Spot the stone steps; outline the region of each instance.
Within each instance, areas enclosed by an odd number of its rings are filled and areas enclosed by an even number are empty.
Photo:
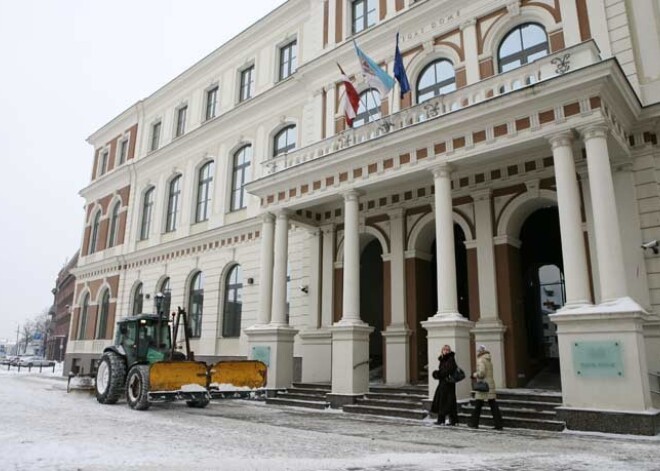
[[[357,402],[358,405],[362,405],[368,407],[389,407],[393,408],[402,409],[414,410],[423,409],[421,402],[417,402],[401,400],[398,401],[394,400],[387,400],[375,399],[371,398],[371,395],[369,395],[364,399],[358,399]]]
[[[302,400],[292,399],[285,397],[278,396],[273,398],[267,398],[266,403],[270,405],[279,405],[301,407],[305,408],[318,409],[325,409],[330,405],[327,401],[323,400],[318,401],[312,400]]]
[[[565,427],[565,423],[562,421],[514,417],[508,417],[503,414],[503,425],[505,429],[511,428],[552,431],[562,431]],[[493,419],[487,406],[482,411],[479,423],[479,427],[493,427]],[[459,412],[459,423],[466,425],[470,419],[470,414]]]
[[[527,409],[504,407],[500,404],[498,399],[498,403],[503,417],[510,418],[523,418],[543,420],[556,420],[557,415],[554,410],[545,410]],[[474,404],[470,404],[461,406],[461,411],[469,415],[471,414],[474,409]],[[487,403],[485,403],[482,409],[482,415],[490,410]]]
[[[377,406],[360,404],[344,405],[342,410],[347,413],[365,414],[383,416],[422,420],[428,415],[426,411],[420,407],[416,409],[406,409],[389,406]]]

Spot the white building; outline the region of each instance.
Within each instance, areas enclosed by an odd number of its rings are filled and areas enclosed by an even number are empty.
[[[659,131],[660,104],[660,4],[653,0],[290,0],[88,138],[95,151],[91,184],[81,191],[87,207],[67,362],[69,367],[88,371],[112,337],[115,318],[153,309],[153,295],[160,291],[169,294],[171,307],[184,306],[193,318],[193,350],[203,359],[259,357],[269,361],[268,387],[283,388],[295,380],[332,383],[331,401],[336,405],[353,401],[368,389],[369,372],[382,368],[382,381],[392,385],[426,381],[425,369],[446,342],[456,350],[459,364],[470,365],[475,344],[487,344],[493,356],[497,387],[522,388],[552,361],[544,337],[540,268],[553,265],[562,272],[565,307],[551,317],[557,328],[565,420],[571,428],[596,429],[615,419],[621,431],[660,430],[658,386],[650,372],[660,372],[660,255],[640,245],[660,238]],[[385,97],[370,89],[359,73],[352,40],[392,74],[396,32],[413,92],[400,99],[397,89]],[[339,104],[343,91],[336,62],[353,77],[363,100],[354,129],[347,129]],[[459,397],[468,397],[468,381],[459,384]]]

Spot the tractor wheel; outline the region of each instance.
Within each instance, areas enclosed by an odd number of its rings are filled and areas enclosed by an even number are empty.
[[[126,383],[126,396],[128,404],[133,410],[146,410],[150,406],[148,394],[149,390],[149,365],[135,365],[129,371]]]
[[[195,408],[205,408],[210,402],[210,400],[208,396],[204,396],[204,397],[192,400],[186,401],[186,403],[188,407]]]
[[[108,352],[102,356],[101,360],[98,367],[96,377],[96,397],[98,402],[102,404],[115,404],[121,396],[124,389],[126,374],[126,367],[124,359],[115,352]]]

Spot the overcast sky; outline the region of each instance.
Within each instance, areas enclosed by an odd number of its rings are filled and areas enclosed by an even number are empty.
[[[237,3],[215,0],[0,0],[0,151],[2,183],[0,187],[0,220],[2,224],[0,252],[0,339],[16,339],[16,327],[53,304],[52,290],[58,271],[80,246],[83,220],[83,199],[77,194],[90,180],[93,150],[85,141],[89,135],[138,100],[147,96],[276,7],[285,0],[246,0]]]

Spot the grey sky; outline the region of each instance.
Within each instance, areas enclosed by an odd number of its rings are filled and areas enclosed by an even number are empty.
[[[15,339],[17,326],[50,306],[54,300],[51,293],[58,271],[80,246],[83,218],[83,201],[77,192],[88,183],[91,172],[93,149],[84,141],[90,134],[138,100],[148,95],[280,4],[285,0],[248,0],[238,3],[216,0],[0,0],[0,154],[3,182],[0,186],[0,219],[3,225],[0,258],[0,338]]]

